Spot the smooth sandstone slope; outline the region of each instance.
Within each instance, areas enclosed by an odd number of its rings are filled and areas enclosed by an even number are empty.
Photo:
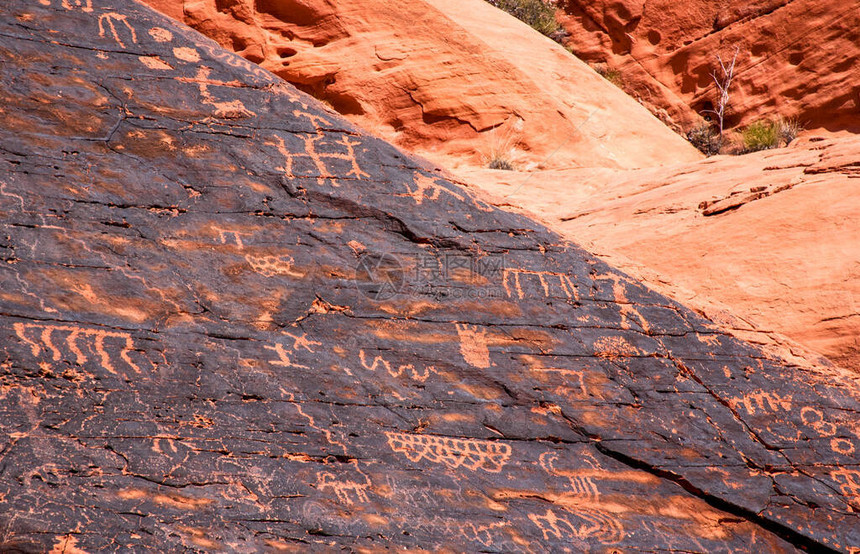
[[[682,2],[671,0],[561,0],[559,18],[571,35],[567,43],[580,58],[590,63],[605,62],[619,71],[627,89],[666,121],[686,131],[716,100],[711,74],[717,69],[716,55],[730,60],[736,47],[739,52],[736,76],[731,94],[728,123],[732,126],[748,124],[760,118],[790,117],[807,128],[860,131],[860,0],[731,0],[724,2],[701,0]]]
[[[232,552],[407,549],[524,552],[606,550],[852,552],[860,545],[860,473],[855,466],[860,437],[860,382],[836,369],[774,359],[610,267],[527,218],[494,209],[382,141],[364,134],[274,76],[131,0],[11,0],[0,5],[0,109],[0,549],[30,552]]]
[[[498,152],[523,168],[547,168],[597,166],[631,168],[669,164],[699,159],[697,151],[665,127],[641,106],[555,43],[509,15],[480,0],[408,0],[394,4],[385,0],[358,0],[340,3],[323,0],[199,0],[195,1],[149,0],[150,4],[326,102],[349,119],[392,143],[449,167],[483,165]]]
[[[752,330],[782,334],[844,367],[860,372],[860,196],[860,136],[802,141],[791,147],[735,157],[717,156],[706,161],[669,168],[625,172],[608,170],[552,171],[527,175],[486,171],[469,173],[466,178],[494,194],[499,205],[514,205],[540,215],[546,223],[628,271],[646,278],[680,301],[709,311],[716,306],[742,318],[737,331],[749,337]],[[755,340],[781,342],[778,337],[758,336]]]

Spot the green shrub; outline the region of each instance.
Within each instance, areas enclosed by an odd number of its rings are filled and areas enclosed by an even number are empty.
[[[741,131],[741,135],[745,152],[752,152],[779,147],[781,138],[779,122],[767,119],[757,121],[749,125]]]
[[[547,3],[542,0],[486,0],[492,5],[510,14],[529,25],[539,32],[547,36],[551,36],[559,33],[562,29],[555,17],[555,5]]]

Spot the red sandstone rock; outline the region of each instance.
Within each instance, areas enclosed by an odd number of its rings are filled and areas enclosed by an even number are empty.
[[[524,207],[574,240],[582,241],[623,269],[642,276],[682,302],[709,310],[716,304],[747,321],[734,324],[748,338],[752,322],[762,333],[780,333],[849,369],[860,370],[860,198],[856,193],[860,182],[860,138],[845,136],[823,140],[805,139],[788,148],[740,156],[720,156],[692,164],[637,171],[587,170],[537,172],[529,175],[485,170],[466,174],[465,179],[497,195],[497,204]],[[772,337],[760,336],[754,340],[771,342]]]
[[[632,100],[554,42],[482,0],[410,0],[394,4],[385,0],[358,0],[347,2],[328,2],[323,0],[255,1],[250,0],[202,1],[149,0],[149,4],[176,18],[326,102],[347,118],[393,143],[449,166],[483,165],[498,152],[522,168],[597,166],[631,168],[698,160],[699,154]]]
[[[860,2],[856,0],[731,0],[727,2],[696,0],[687,3],[670,0],[561,0],[560,20],[571,34],[568,43],[579,57],[591,63],[604,62],[619,70],[626,89],[652,110],[679,127],[687,128],[697,119],[700,112],[710,108],[716,99],[710,74],[716,69],[716,54],[731,58],[735,47],[739,48],[738,66],[731,96],[728,124],[742,126],[762,117],[794,117],[807,128],[823,127],[831,130],[860,129]]]

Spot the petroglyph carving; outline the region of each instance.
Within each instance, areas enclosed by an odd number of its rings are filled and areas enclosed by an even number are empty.
[[[509,522],[498,522],[486,525],[478,525],[469,522],[462,525],[460,529],[460,535],[467,540],[478,542],[484,546],[489,548],[495,546],[493,531],[506,528]]]
[[[596,355],[603,358],[612,359],[616,359],[622,357],[633,357],[643,354],[637,347],[630,343],[622,337],[616,336],[609,336],[607,337],[602,337],[594,342],[593,346]]]
[[[393,451],[403,453],[410,461],[417,462],[423,459],[433,463],[441,463],[452,469],[463,467],[474,471],[480,469],[493,473],[500,472],[511,456],[511,449],[509,445],[500,442],[470,439],[458,439],[428,435],[418,435],[390,432],[386,432],[388,443]]]
[[[567,517],[558,515],[550,508],[545,515],[529,514],[529,518],[541,531],[545,540],[552,538],[564,540],[574,539],[583,540],[591,539],[605,543],[618,543],[623,537],[623,528],[617,520],[606,514],[587,509],[581,509]],[[569,517],[580,521],[575,524]]]
[[[244,105],[240,100],[236,99],[228,101],[218,101],[214,98],[209,90],[209,85],[222,86],[230,86],[226,83],[221,81],[210,80],[211,69],[201,65],[193,81],[197,84],[203,103],[213,107],[216,117],[227,119],[234,119],[255,116],[255,112],[246,109]]]
[[[273,351],[277,356],[277,359],[267,361],[272,365],[280,367],[291,367],[303,369],[309,369],[307,366],[295,363],[289,357],[294,355],[293,351],[286,349],[281,343],[275,343],[275,346],[264,346],[265,349]]]
[[[360,362],[364,368],[370,371],[375,371],[381,367],[393,377],[399,377],[403,375],[409,375],[411,378],[423,383],[428,378],[430,374],[436,372],[435,367],[431,366],[426,366],[423,370],[419,370],[412,364],[393,365],[382,357],[378,355],[373,358],[372,362],[368,363],[367,356],[363,350],[359,350],[359,356]]]
[[[284,173],[285,177],[292,179],[296,177],[295,169],[297,160],[301,158],[310,159],[317,171],[316,179],[318,184],[323,184],[326,179],[330,180],[332,185],[336,187],[341,186],[336,177],[341,171],[333,171],[329,169],[329,164],[333,161],[347,161],[349,166],[344,175],[355,179],[369,178],[369,174],[362,170],[356,158],[354,148],[362,143],[354,141],[347,135],[341,135],[338,139],[324,145],[331,146],[338,146],[337,151],[320,152],[317,147],[323,145],[322,141],[328,137],[317,128],[318,132],[314,134],[307,134],[299,136],[304,146],[295,152],[291,151],[282,137],[275,135],[273,141],[265,143],[270,146],[274,146],[284,158],[284,165],[274,168]],[[294,114],[298,117],[302,116],[308,119],[316,126],[321,122],[329,123],[325,118],[295,109]]]
[[[258,256],[246,255],[245,259],[256,272],[266,277],[283,276],[288,276],[300,278],[305,275],[292,269],[294,261],[292,257],[287,255],[273,256]]]
[[[854,453],[855,449],[853,442],[847,439],[843,438],[833,438],[830,443],[831,449],[835,452],[839,454],[846,455],[850,455]]]
[[[435,179],[416,171],[413,175],[414,188],[407,184],[404,184],[408,195],[412,197],[416,204],[420,205],[426,199],[433,201],[439,200],[442,194],[444,193],[455,199],[465,202],[470,202],[477,208],[483,211],[492,211],[492,208],[467,194],[461,191],[443,186]]]
[[[854,500],[860,497],[860,470],[842,468],[831,471],[830,475],[839,485],[840,490],[842,494],[852,500]]]
[[[595,472],[594,470],[560,470],[555,467],[558,461],[558,454],[554,452],[545,452],[540,455],[539,460],[540,465],[547,473],[568,479],[572,494],[582,497],[586,501],[598,502],[600,494],[599,490],[592,477]]]
[[[784,397],[775,393],[763,392],[758,392],[754,393],[746,394],[743,397],[730,399],[727,401],[734,411],[741,407],[747,414],[752,415],[759,413],[767,414],[781,409],[789,412],[791,408],[791,396]]]
[[[157,56],[141,56],[137,59],[146,66],[151,69],[162,70],[173,70],[172,66],[162,60]]]
[[[631,316],[635,316],[638,321],[641,328],[647,332],[650,328],[648,323],[635,307],[627,298],[626,293],[626,283],[632,282],[627,278],[618,274],[610,274],[597,275],[594,280],[608,280],[612,281],[614,300],[616,304],[620,309],[622,318],[621,325],[624,329],[630,329]]]
[[[806,406],[801,409],[800,413],[802,422],[811,427],[824,437],[832,437],[836,432],[836,426],[832,423],[825,421],[822,411],[812,407]]]
[[[116,349],[115,343],[120,343],[119,354],[121,360],[136,373],[141,373],[140,367],[132,360],[131,355],[135,348],[133,339],[129,333],[99,329],[87,329],[72,325],[54,325],[15,323],[14,328],[18,337],[31,347],[32,355],[37,358],[44,352],[48,353],[53,361],[59,361],[62,356],[61,346],[66,348],[75,356],[75,363],[81,365],[90,360],[84,350],[92,351],[99,358],[102,368],[114,375],[118,375],[114,360],[110,352]]]
[[[486,329],[475,326],[463,324],[457,324],[456,327],[460,340],[460,348],[461,354],[466,362],[475,367],[480,368],[487,368],[491,365],[486,336]]]
[[[81,9],[84,12],[93,12],[92,0],[62,0],[61,6],[68,10],[73,10],[77,8]]]
[[[195,49],[187,47],[173,47],[173,53],[176,58],[184,61],[192,63],[196,63],[200,61],[199,53]]]
[[[104,38],[106,31],[109,31],[112,37],[121,48],[125,49],[125,44],[122,40],[120,34],[117,29],[117,23],[122,23],[129,32],[133,43],[137,43],[137,38],[135,29],[129,23],[126,15],[115,13],[106,13],[99,16],[98,23],[100,37]]]
[[[276,78],[261,67],[229,51],[207,44],[198,44],[210,57],[231,67],[246,71],[261,79],[271,82],[276,82]]]
[[[411,189],[408,184],[406,186],[408,193],[419,206],[426,199],[433,200],[438,200],[443,192],[460,201],[465,201],[465,197],[461,194],[453,190],[441,186],[433,179],[418,172],[413,173],[414,189]]]
[[[285,335],[293,339],[293,350],[304,349],[312,353],[316,352],[310,346],[320,346],[323,344],[319,342],[307,339],[307,335],[303,333],[299,336],[294,335],[290,333],[285,333]]]
[[[317,483],[319,490],[324,491],[332,491],[341,503],[351,505],[358,503],[365,503],[369,501],[367,492],[370,485],[369,479],[365,476],[366,483],[358,483],[354,481],[344,480],[340,480],[332,473],[325,472],[319,475]]]
[[[541,373],[554,373],[563,376],[567,385],[575,385],[579,388],[579,393],[584,396],[588,394],[584,381],[584,372],[580,370],[576,370],[563,368],[531,368],[531,371]]]
[[[544,292],[544,296],[548,298],[555,295],[559,292],[563,294],[569,299],[579,300],[578,293],[575,285],[568,275],[560,273],[545,271],[537,271],[513,268],[505,268],[502,275],[504,288],[508,297],[515,296],[520,299],[524,299],[526,294],[523,290],[522,285],[522,276],[529,278],[536,278],[539,282]]]
[[[216,227],[214,228],[218,233],[221,244],[230,244],[231,242],[236,245],[240,249],[245,248],[241,237],[246,234],[239,231],[227,230]]]
[[[172,32],[166,29],[159,27],[154,27],[149,29],[148,33],[156,42],[163,43],[172,41],[173,37]]]

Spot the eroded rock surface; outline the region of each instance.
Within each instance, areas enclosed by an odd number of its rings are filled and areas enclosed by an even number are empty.
[[[860,200],[856,195],[860,166],[860,137],[811,138],[787,148],[740,156],[718,156],[705,161],[668,168],[637,171],[584,170],[539,172],[526,175],[507,172],[471,172],[465,178],[498,196],[500,205],[517,205],[538,214],[548,224],[619,267],[664,287],[671,297],[689,306],[708,310],[718,305],[743,320],[736,322],[738,332],[751,339],[750,331],[762,331],[754,340],[779,343],[781,339],[764,335],[781,334],[846,368],[860,372]]]
[[[552,168],[589,166],[633,168],[693,161],[701,156],[694,148],[663,125],[642,107],[562,48],[518,20],[480,0],[409,0],[393,4],[385,0],[354,0],[346,3],[321,0],[257,1],[248,0],[202,1],[148,0],[150,4],[326,102],[351,120],[390,142],[447,166],[485,166],[493,159],[505,160],[522,168]]]
[[[362,133],[279,79],[137,3],[123,0],[13,0],[0,6],[1,96],[0,143],[0,400],[0,536],[6,548],[53,552],[264,550],[382,547],[496,551],[596,550],[793,551],[800,548],[851,553],[860,543],[858,382],[833,368],[791,364],[766,356],[525,218],[493,208],[385,143]]]
[[[804,127],[860,131],[860,3],[856,0],[747,0],[678,2],[667,0],[562,0],[561,20],[571,35],[568,43],[579,57],[591,63],[604,62],[617,69],[626,89],[667,122],[685,130],[717,102],[711,74],[717,71],[717,54],[730,61],[736,48],[739,54],[726,122],[731,126],[748,124],[760,118],[793,117]]]

